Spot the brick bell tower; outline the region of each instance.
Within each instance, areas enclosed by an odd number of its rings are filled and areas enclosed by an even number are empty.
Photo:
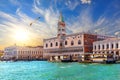
[[[63,48],[64,46],[64,42],[66,34],[66,30],[65,23],[61,12],[59,17],[58,24],[58,31],[57,36],[60,42],[60,48]]]

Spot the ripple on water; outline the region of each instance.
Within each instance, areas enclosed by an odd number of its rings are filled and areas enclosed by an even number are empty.
[[[21,61],[17,62],[0,62],[0,80],[120,80],[120,64],[114,64],[110,65],[102,64],[89,64],[73,63],[53,63],[45,61],[32,61],[28,62]]]

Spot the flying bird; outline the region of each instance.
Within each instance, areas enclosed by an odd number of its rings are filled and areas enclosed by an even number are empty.
[[[32,26],[32,24],[36,22],[36,21],[40,19],[40,17],[36,18],[32,23],[31,21],[30,26]]]
[[[118,31],[113,34],[118,35],[120,34],[120,31]]]

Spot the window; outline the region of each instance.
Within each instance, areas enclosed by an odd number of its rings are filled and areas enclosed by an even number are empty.
[[[94,46],[95,51],[96,50],[96,46]]]
[[[59,30],[60,32],[60,29]]]
[[[63,28],[62,31],[65,31]]]
[[[65,45],[67,45],[67,41],[65,41]]]
[[[62,46],[62,42],[61,41],[60,46]]]
[[[50,46],[52,47],[53,45],[51,42]]]
[[[79,39],[78,44],[81,44],[81,41]]]
[[[71,41],[71,45],[74,45],[74,43],[75,42]]]
[[[119,46],[117,42],[116,47],[117,49]]]
[[[119,51],[117,51],[116,54],[117,55],[119,56]]]
[[[48,44],[46,44],[46,47],[48,47]]]
[[[100,45],[98,45],[98,49],[100,49]]]
[[[109,48],[109,44],[107,44],[107,50]]]
[[[104,45],[102,45],[102,49],[104,49]]]
[[[111,53],[113,54],[115,52],[112,51]]]
[[[56,46],[58,46],[58,42],[56,42]]]
[[[113,44],[112,43],[111,48],[113,48]]]

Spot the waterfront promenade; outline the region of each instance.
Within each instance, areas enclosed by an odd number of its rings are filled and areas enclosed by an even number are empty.
[[[17,61],[19,62],[0,62],[0,80],[120,80],[120,64],[98,64],[94,63],[92,64],[70,63],[53,63],[45,61],[25,61],[27,62],[21,61]]]

